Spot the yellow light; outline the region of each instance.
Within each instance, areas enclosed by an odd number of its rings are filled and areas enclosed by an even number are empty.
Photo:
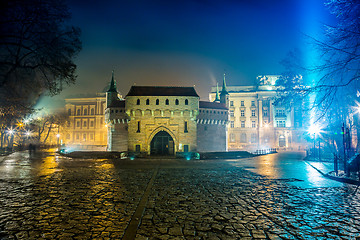
[[[266,128],[270,127],[268,126],[270,125],[266,123],[264,126]]]

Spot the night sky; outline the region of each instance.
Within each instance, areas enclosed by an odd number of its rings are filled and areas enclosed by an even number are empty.
[[[81,28],[82,34],[83,49],[75,61],[78,66],[78,79],[76,85],[65,90],[59,97],[63,98],[73,94],[100,92],[111,78],[111,70],[115,71],[118,89],[125,96],[132,85],[189,86],[195,85],[198,93],[203,100],[207,100],[210,87],[221,83],[224,71],[226,72],[228,85],[242,85],[253,84],[257,75],[268,74],[281,74],[284,70],[279,62],[294,48],[300,49],[309,61],[314,61],[316,55],[311,45],[306,44],[309,40],[305,35],[317,37],[322,34],[321,25],[332,20],[322,0],[283,0],[207,1],[203,0],[183,1],[69,1],[68,5],[72,14],[71,24]]]

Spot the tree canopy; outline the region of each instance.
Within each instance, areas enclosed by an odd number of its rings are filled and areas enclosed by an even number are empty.
[[[76,66],[72,59],[81,51],[80,29],[66,24],[71,16],[67,7],[62,1],[54,0],[35,0],[31,1],[23,0],[9,0],[1,3],[0,10],[0,107],[16,105],[19,108],[24,108],[31,107],[42,93],[57,94],[62,90],[63,85],[74,83],[76,78],[75,70]]]

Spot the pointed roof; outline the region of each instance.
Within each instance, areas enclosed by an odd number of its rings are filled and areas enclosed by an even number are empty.
[[[116,81],[115,83],[114,76],[114,69],[112,72],[112,78],[110,84],[110,86],[107,92],[117,92]]]
[[[222,90],[221,91],[221,95],[226,94],[228,94],[228,90],[227,92],[226,87],[225,74],[224,72],[223,83]]]
[[[217,82],[216,90],[216,94],[214,102],[220,102],[219,91],[218,84]]]

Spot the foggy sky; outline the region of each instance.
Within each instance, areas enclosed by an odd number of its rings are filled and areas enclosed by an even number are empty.
[[[268,74],[281,74],[283,69],[279,62],[294,48],[309,52],[309,46],[305,44],[307,40],[305,35],[318,36],[321,32],[321,25],[329,20],[329,15],[322,0],[310,0],[208,1],[203,0],[167,1],[115,1],[76,1],[68,2],[72,16],[71,24],[81,28],[82,34],[83,49],[75,61],[78,67],[77,71],[78,79],[76,85],[68,88],[61,94],[60,98],[66,97],[70,94],[100,92],[111,78],[111,70],[115,71],[118,89],[125,96],[132,85],[194,86],[202,100],[207,100],[209,89],[217,83],[221,84],[223,72],[226,72],[228,85],[240,85],[253,84],[257,75]]]

